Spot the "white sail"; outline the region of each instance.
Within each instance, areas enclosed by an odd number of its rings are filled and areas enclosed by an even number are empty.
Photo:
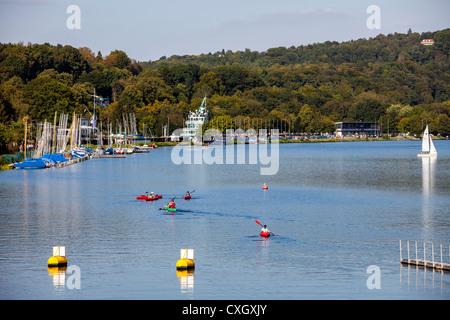
[[[430,150],[429,135],[428,126],[427,126],[424,132],[422,142],[422,152],[424,153],[428,153]]]
[[[430,146],[430,155],[437,155],[437,151],[431,138],[429,138]]]

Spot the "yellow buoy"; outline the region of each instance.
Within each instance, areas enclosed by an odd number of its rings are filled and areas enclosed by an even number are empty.
[[[48,267],[52,267],[67,266],[67,260],[65,257],[59,256],[53,256],[49,258],[47,264],[48,262]]]
[[[181,259],[177,261],[176,266],[177,270],[184,270],[193,269],[195,268],[195,264],[193,260],[188,259],[184,258],[186,259]]]
[[[50,267],[56,267],[67,266],[67,260],[65,256],[65,247],[58,246],[54,246],[56,247],[53,247],[53,256],[49,258],[47,262],[49,268]]]

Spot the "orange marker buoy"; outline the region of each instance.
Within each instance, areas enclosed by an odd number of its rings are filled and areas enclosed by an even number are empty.
[[[263,186],[263,190],[267,190],[268,188],[268,187],[265,183]]]

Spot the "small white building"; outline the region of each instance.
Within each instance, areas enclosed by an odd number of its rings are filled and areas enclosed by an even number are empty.
[[[81,138],[84,139],[88,140],[97,139],[98,128],[95,125],[95,120],[93,124],[93,119],[91,118],[92,119],[81,118],[80,128],[81,130]]]
[[[422,41],[421,39],[421,44],[429,46],[432,45],[434,45],[434,40],[432,39],[423,39]]]

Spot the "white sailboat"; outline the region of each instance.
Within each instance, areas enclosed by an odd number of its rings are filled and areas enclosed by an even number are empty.
[[[424,132],[422,142],[422,153],[416,155],[419,157],[437,157],[437,151],[429,134],[428,126],[427,126]]]

